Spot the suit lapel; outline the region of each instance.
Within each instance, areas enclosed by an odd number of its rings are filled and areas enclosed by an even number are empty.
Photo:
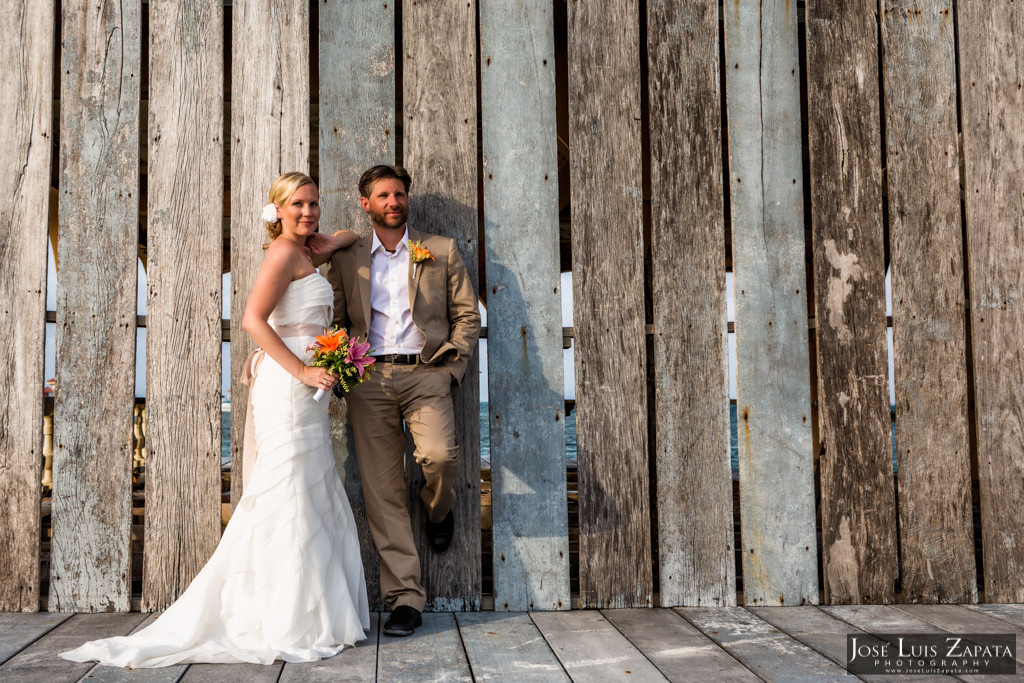
[[[422,264],[417,268],[413,262],[412,255],[410,250],[409,257],[409,294],[410,316],[412,316],[414,309],[419,287],[419,283],[422,276],[423,269]],[[409,240],[413,242],[421,241],[423,238],[422,234],[410,227],[407,227]]]
[[[369,236],[362,238],[355,251],[357,291],[365,322],[368,330],[371,316],[371,249],[373,241],[373,232]]]

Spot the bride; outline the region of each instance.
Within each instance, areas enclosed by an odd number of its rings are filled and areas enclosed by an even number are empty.
[[[130,636],[91,641],[60,656],[70,660],[146,669],[184,663],[275,662],[308,662],[330,657],[365,637],[369,618],[364,576],[353,515],[333,460],[328,418],[328,400],[312,400],[317,388],[330,389],[338,380],[324,370],[306,365],[312,354],[304,349],[332,322],[333,289],[316,271],[305,240],[317,230],[320,214],[318,190],[309,176],[294,172],[281,175],[272,185],[264,217],[271,240],[245,310],[242,326],[262,348],[245,364],[255,366],[250,394],[255,441],[256,461],[243,463],[246,480],[243,494],[215,552],[184,593],[150,627]],[[356,240],[356,234],[344,230],[329,238],[343,248]]]

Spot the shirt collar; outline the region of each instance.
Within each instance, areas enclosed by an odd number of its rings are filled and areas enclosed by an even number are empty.
[[[404,234],[396,248],[396,254],[402,250],[407,248],[407,244],[409,240],[409,234],[407,225],[406,224]],[[383,246],[378,237],[375,230],[372,235],[371,254],[377,253],[378,249],[383,249]]]

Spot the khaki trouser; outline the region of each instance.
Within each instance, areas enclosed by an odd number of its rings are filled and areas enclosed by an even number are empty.
[[[380,555],[380,582],[383,599],[392,609],[402,604],[423,611],[425,593],[421,584],[421,571],[407,506],[407,491],[404,458],[406,442],[403,419],[415,443],[414,457],[423,469],[425,480],[420,497],[432,522],[442,522],[455,501],[454,482],[457,474],[460,450],[455,438],[454,412],[450,392],[452,377],[446,368],[437,366],[377,363],[368,381],[345,395],[354,438],[367,515],[374,542]]]

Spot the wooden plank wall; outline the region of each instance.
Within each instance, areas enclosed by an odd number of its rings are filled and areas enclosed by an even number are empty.
[[[568,520],[566,505],[565,426],[558,233],[555,65],[552,2],[539,0],[517,5],[485,0],[480,5],[481,86],[488,323],[489,387],[494,602],[496,610],[566,609],[570,608]]]
[[[319,0],[319,182],[322,211],[320,232],[331,233],[338,229],[349,229],[366,236],[371,230],[369,220],[359,204],[358,180],[364,170],[374,164],[395,162],[395,6],[370,0],[338,3]],[[344,400],[332,397],[330,410],[333,448],[336,462],[352,507],[359,535],[370,606],[382,606],[379,583],[379,556],[374,545],[366,516],[360,476]]]
[[[572,235],[580,536],[580,605],[585,608],[639,607],[652,605],[652,563],[635,559],[651,557],[648,455],[642,199],[639,10],[633,2],[604,5],[582,2],[568,3],[568,83],[569,93]]]
[[[563,85],[569,113],[580,513],[580,607],[728,604],[735,600],[724,364],[724,237],[731,226],[736,290],[744,589],[749,604],[815,602],[809,370],[816,368],[824,597],[828,603],[883,603],[901,601],[975,601],[969,470],[972,447],[980,472],[986,601],[1024,602],[1022,523],[1016,507],[1024,492],[1021,241],[1024,230],[1024,6],[963,1],[808,3],[805,25],[784,0],[758,7],[648,0],[600,7],[586,3],[318,3],[319,69],[310,68],[310,0],[152,0],[148,194],[149,299],[147,525],[143,608],[159,609],[180,592],[217,542],[219,242],[222,158],[221,69],[231,67],[232,377],[253,345],[238,325],[267,240],[258,216],[271,182],[283,170],[309,170],[311,81],[320,76],[319,154],[326,228],[370,229],[356,202],[355,179],[372,162],[404,162],[413,174],[412,224],[456,238],[472,278],[477,279],[482,236],[489,268],[495,592],[499,609],[565,609],[568,601],[556,247],[555,102]],[[128,610],[139,167],[140,1],[99,7],[68,0],[61,5],[59,225],[52,541],[49,610]],[[4,338],[0,383],[11,388],[0,411],[0,491],[10,503],[0,525],[0,610],[38,607],[38,504],[41,347],[46,212],[55,20],[51,9],[24,2],[0,11],[21,32],[0,50],[23,67],[7,117],[11,151],[0,179],[14,221],[0,236]],[[477,361],[456,393],[463,458],[454,549],[436,557],[420,542],[430,610],[473,610],[481,607]],[[899,516],[893,489],[883,294],[887,238],[893,269]],[[344,417],[334,402],[337,459],[360,518],[359,485]],[[246,389],[233,384],[234,502],[241,496],[241,438]],[[567,84],[559,85],[552,68],[563,6],[567,13]],[[801,161],[799,38],[805,30],[806,162]],[[417,468],[409,468],[415,531],[423,532]],[[363,532],[364,557],[375,604],[376,552]],[[652,512],[657,514],[658,597],[653,592]],[[231,18],[231,64],[221,64],[223,22]],[[807,339],[807,284],[813,285],[813,338]],[[812,236],[813,271],[805,269],[805,228]],[[643,198],[649,172],[650,215],[645,220]],[[975,446],[967,410],[973,393]]]
[[[244,362],[256,345],[241,327],[242,316],[264,253],[262,246],[269,239],[259,217],[262,207],[267,204],[270,186],[277,176],[288,171],[308,172],[310,128],[309,107],[309,0],[237,0],[232,4],[231,225],[231,354],[232,404],[238,407],[231,416],[232,505],[236,505],[242,494],[242,450],[248,389],[239,380]]]
[[[896,415],[902,591],[906,602],[976,602],[977,596],[971,505],[970,453],[968,440],[962,223],[960,212],[955,60],[951,0],[923,0],[912,3],[884,3],[882,33],[885,62],[885,119],[892,277]]]
[[[829,603],[891,603],[894,599],[894,584],[897,577],[896,524],[888,399],[886,318],[884,295],[884,266],[877,3],[862,0],[844,5],[816,1],[807,7],[806,35],[812,216],[817,334],[818,400],[823,451],[820,457],[822,540],[825,600]]]
[[[654,335],[654,419],[656,427],[658,549],[661,605],[735,605],[735,564],[728,404],[722,146],[722,121],[719,61],[719,9],[717,1],[683,3],[652,1],[647,5],[651,198],[651,256]]]
[[[473,284],[478,282],[478,153],[476,127],[477,107],[476,84],[477,56],[475,3],[418,2],[403,5],[403,137],[404,164],[412,176],[409,224],[424,231],[454,238]],[[428,549],[423,531],[426,515],[418,495],[424,479],[418,467],[408,466],[410,509],[421,561],[428,611],[477,611],[480,606],[480,565],[479,358],[474,355],[466,370],[463,383],[451,393],[456,411],[456,433],[462,452],[454,512],[457,530],[450,550],[439,556]],[[406,462],[414,463],[409,452]]]
[[[37,611],[39,607],[40,494],[43,408],[39,393],[44,381],[43,339],[46,298],[47,225],[49,218],[49,179],[51,159],[51,115],[55,12],[52,3],[5,3],[0,13],[4,25],[10,27],[9,38],[0,45],[0,62],[8,65],[19,64],[23,67],[8,74],[9,101],[0,114],[0,130],[5,131],[5,144],[0,157],[0,205],[12,229],[0,230],[0,252],[4,266],[0,280],[0,328],[6,332],[0,351],[0,386],[5,387],[0,403],[0,494],[6,512],[0,518],[0,547],[6,549],[0,559],[0,611]]]
[[[964,168],[964,191],[967,226],[977,443],[981,485],[982,535],[984,545],[985,597],[988,602],[1024,602],[1024,548],[1020,502],[1024,497],[1024,443],[1020,437],[1024,428],[1024,360],[1021,349],[1024,327],[1024,178],[1024,10],[1022,3],[993,3],[965,0],[957,3]]]
[[[817,557],[808,347],[800,102],[800,79],[797,10],[796,4],[776,2],[757,5],[738,3],[725,9],[727,90],[737,358],[737,408],[744,598],[747,605],[791,605],[818,602]]]
[[[62,272],[57,284],[56,383],[53,478],[52,541],[49,611],[128,611],[129,605],[131,476],[135,359],[139,145],[140,1],[97,5],[81,0],[63,2],[60,150],[59,260]]]
[[[161,611],[181,594],[211,555],[221,536],[221,422],[220,407],[221,309],[223,171],[222,118],[223,80],[223,13],[221,0],[150,0],[150,46],[148,194],[147,413],[146,504],[142,610]]]

